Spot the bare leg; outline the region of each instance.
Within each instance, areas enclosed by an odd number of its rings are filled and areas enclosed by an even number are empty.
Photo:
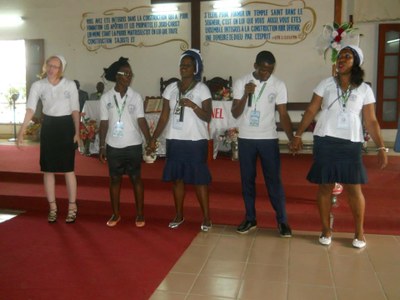
[[[182,220],[183,218],[183,204],[185,195],[185,191],[184,182],[181,180],[176,180],[173,185],[173,192],[176,214],[174,221],[174,222],[178,222]]]
[[[363,223],[364,225],[365,207],[365,199],[360,184],[355,184],[351,185],[349,184],[344,186],[348,196],[348,202],[352,212],[355,224],[355,238],[362,241],[365,241],[364,234]]]
[[[331,200],[331,195],[334,184],[320,184],[318,189],[317,200],[322,226],[322,236],[325,237],[330,237],[332,233],[331,234],[330,221],[330,215],[332,203]]]
[[[140,176],[130,176],[130,179],[133,186],[135,200],[136,214],[136,221],[144,221],[144,212],[143,214],[144,206],[144,189],[143,182]]]
[[[195,187],[197,199],[198,199],[203,215],[203,224],[207,226],[211,226],[211,223],[209,215],[209,196],[208,185],[196,185]]]
[[[119,218],[120,214],[120,192],[122,176],[112,176],[110,179],[110,197],[113,214],[112,218],[110,218],[114,221],[115,221]]]
[[[65,178],[67,189],[69,201],[69,210],[76,210],[77,208],[76,202],[77,192],[77,182],[76,177],[74,172],[67,172],[69,173],[65,173]]]
[[[46,196],[49,204],[50,210],[51,211],[57,211],[57,207],[55,195],[55,174],[53,173],[45,172],[44,175],[44,184]]]

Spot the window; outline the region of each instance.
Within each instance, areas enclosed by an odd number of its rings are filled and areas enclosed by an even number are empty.
[[[44,40],[40,39],[36,40],[4,40],[0,41],[0,119],[2,124],[7,124],[14,123],[14,116],[13,103],[10,97],[14,94],[19,94],[18,99],[15,103],[15,123],[22,123],[25,114],[26,102],[30,87],[32,83],[38,80],[38,76],[41,72],[42,67],[44,60]],[[35,115],[41,114],[40,107]]]
[[[379,39],[377,89],[377,116],[382,129],[396,129],[400,114],[400,33],[400,24],[380,24],[379,29]]]

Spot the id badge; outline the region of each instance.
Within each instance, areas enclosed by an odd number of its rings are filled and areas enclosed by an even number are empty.
[[[350,127],[350,118],[349,113],[343,111],[339,113],[337,121],[337,128],[340,129],[349,129]]]
[[[250,116],[250,123],[249,125],[253,127],[257,127],[259,126],[260,116],[260,111],[252,110],[251,109]]]
[[[116,122],[113,128],[112,136],[113,135],[115,137],[123,137],[123,131],[124,127],[123,122]]]
[[[173,117],[173,128],[178,130],[182,130],[183,126],[183,123],[185,122],[180,122],[180,114],[174,114]]]

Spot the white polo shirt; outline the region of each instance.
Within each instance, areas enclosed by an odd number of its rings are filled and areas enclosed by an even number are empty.
[[[100,116],[101,120],[108,120],[108,129],[106,137],[106,143],[111,146],[117,148],[124,148],[128,146],[143,144],[141,143],[143,142],[138,123],[138,118],[144,118],[143,100],[140,94],[128,87],[125,97],[121,98],[120,93],[116,92],[114,88],[103,94],[100,100]],[[113,130],[117,122],[122,122],[123,126],[123,136],[113,136]],[[119,118],[118,107],[122,111],[121,118]]]
[[[349,140],[353,142],[363,142],[364,140],[362,117],[362,109],[364,105],[375,103],[375,98],[372,90],[370,86],[363,82],[360,86],[352,90],[345,107],[344,111],[348,113],[349,119],[349,124],[348,128],[341,128],[338,125],[338,121],[339,115],[343,110],[342,102],[339,100],[339,96],[342,94],[340,90],[339,91],[334,77],[329,77],[329,78],[322,80],[314,90],[314,93],[323,98],[322,101],[321,109],[316,126],[313,134],[321,137],[328,136]]]
[[[233,95],[234,99],[241,99],[244,93],[246,84],[252,81],[257,85],[254,93],[251,107],[245,106],[243,113],[238,117],[239,131],[239,137],[249,139],[274,139],[278,138],[275,115],[275,106],[281,104],[287,103],[287,91],[286,86],[283,82],[273,75],[272,74],[266,82],[262,82],[258,80],[250,73],[236,80],[233,86]],[[250,116],[252,111],[255,110],[259,112],[259,122],[258,126],[250,126]]]
[[[58,84],[54,86],[49,82],[47,78],[44,78],[32,84],[29,95],[26,107],[35,111],[36,111],[38,101],[41,100],[43,105],[43,114],[54,117],[61,116],[71,115],[73,111],[79,111],[79,99],[77,87],[74,81],[62,78]]]
[[[163,96],[169,103],[170,112],[166,135],[166,139],[190,140],[197,141],[195,140],[209,139],[208,123],[201,120],[191,108],[185,106],[184,113],[184,118],[182,124],[179,124],[181,128],[174,126],[174,113],[179,101],[179,93],[178,82],[168,85],[163,94]],[[183,98],[187,98],[200,107],[202,107],[202,102],[208,99],[211,99],[211,94],[207,86],[203,82],[199,82],[186,94],[180,96]]]

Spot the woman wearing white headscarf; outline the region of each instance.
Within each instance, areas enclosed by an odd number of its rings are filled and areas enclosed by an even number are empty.
[[[77,88],[74,82],[63,77],[66,65],[66,61],[64,57],[60,55],[56,55],[48,58],[43,67],[42,79],[36,82],[32,85],[28,99],[26,112],[23,123],[18,133],[17,142],[18,148],[23,142],[23,136],[27,127],[35,112],[39,100],[41,100],[43,107],[43,118],[40,139],[40,162],[41,170],[44,175],[44,185],[49,206],[48,223],[54,223],[57,219],[57,207],[55,193],[55,173],[64,173],[68,192],[69,203],[66,223],[71,223],[75,222],[77,214],[77,207],[76,200],[77,186],[76,177],[74,171],[75,155],[75,151],[79,142],[79,101]]]
[[[185,184],[194,184],[197,197],[203,213],[203,221],[200,227],[202,231],[208,231],[212,226],[209,214],[209,202],[208,185],[211,181],[211,175],[207,165],[208,143],[209,136],[208,125],[211,119],[212,107],[211,94],[207,86],[201,82],[201,76],[203,65],[199,50],[191,49],[184,52],[181,56],[179,65],[181,80],[168,85],[163,94],[163,110],[149,146],[154,150],[156,146],[156,140],[161,134],[167,124],[166,143],[166,163],[163,174],[163,181],[173,181],[173,191],[176,213],[175,217],[169,224],[169,228],[177,228],[184,222],[183,207],[185,192]]]
[[[365,201],[361,186],[367,182],[367,175],[362,161],[363,127],[363,121],[367,130],[378,147],[378,164],[383,169],[388,163],[385,145],[380,132],[380,127],[376,118],[374,107],[375,98],[370,86],[363,81],[364,72],[360,66],[363,61],[363,52],[358,46],[346,46],[339,52],[336,63],[337,75],[321,81],[315,89],[311,102],[305,113],[293,140],[291,146],[293,151],[298,151],[302,148],[301,136],[319,111],[320,113],[314,132],[314,146],[313,151],[314,161],[306,179],[319,185],[317,199],[322,225],[322,232],[319,238],[319,242],[324,245],[330,245],[332,240],[332,230],[330,226],[331,195],[335,182],[341,183],[347,193],[349,205],[352,211],[355,224],[355,233],[352,245],[356,248],[362,248],[366,246],[363,227],[365,210]]]

